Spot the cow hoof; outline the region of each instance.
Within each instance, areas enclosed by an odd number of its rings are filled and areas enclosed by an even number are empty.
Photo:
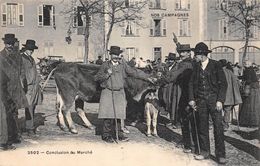
[[[156,133],[151,134],[155,137],[158,137],[158,134]]]
[[[78,134],[78,131],[75,129],[70,129],[70,132],[73,134]]]
[[[151,133],[146,133],[146,134],[147,137],[151,137],[152,136]]]
[[[68,132],[69,131],[67,127],[60,126],[60,129],[65,132]]]
[[[87,126],[87,128],[91,130],[95,130],[96,127],[92,125],[91,126]]]

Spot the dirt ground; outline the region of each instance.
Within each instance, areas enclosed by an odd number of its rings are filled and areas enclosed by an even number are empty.
[[[76,166],[83,165],[134,166],[173,165],[180,166],[178,165],[191,166],[196,165],[200,166],[207,165],[219,165],[215,162],[214,155],[214,149],[213,130],[210,130],[211,146],[211,159],[203,161],[195,161],[193,154],[184,154],[181,149],[176,146],[181,141],[181,134],[180,129],[172,129],[159,124],[158,131],[159,137],[148,137],[144,134],[145,126],[143,123],[138,123],[136,127],[127,126],[130,131],[127,135],[130,139],[130,142],[115,144],[108,144],[102,141],[100,135],[100,126],[101,122],[97,118],[98,104],[86,104],[84,109],[90,121],[97,127],[96,130],[90,130],[82,126],[82,122],[77,115],[73,108],[71,109],[73,118],[79,133],[77,134],[72,134],[68,132],[61,131],[56,124],[55,99],[55,89],[45,91],[43,104],[37,107],[36,116],[38,127],[37,135],[33,137],[29,137],[23,132],[22,144],[17,144],[17,149],[13,151],[0,151],[0,166],[17,166],[21,165],[32,166],[71,165]],[[257,132],[257,128],[248,128],[240,127],[239,131],[237,126],[231,125],[230,131],[225,132],[225,141],[228,163],[225,165],[250,166],[255,166],[260,165],[260,147]],[[20,124],[23,129],[24,111],[20,109]]]

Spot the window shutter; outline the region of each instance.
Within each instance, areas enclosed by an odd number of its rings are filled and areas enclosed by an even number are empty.
[[[135,33],[136,36],[139,36],[139,25],[137,25],[137,21],[134,22],[136,32]]]
[[[180,9],[180,5],[179,0],[176,0],[176,5],[175,3],[176,7],[177,10]]]
[[[166,9],[166,0],[161,0],[161,7],[162,9]]]
[[[74,28],[77,27],[77,21],[78,23],[77,18],[77,6],[74,6],[73,11],[73,26]]]
[[[166,25],[166,20],[163,20],[163,26],[162,33],[163,31],[163,36],[166,36],[167,32],[166,34],[166,28],[167,30]]]
[[[6,26],[7,24],[7,6],[4,2],[1,6],[2,17],[1,22],[2,22],[2,26]]]
[[[22,4],[18,4],[18,16],[19,20],[18,18],[19,22],[19,26],[24,26],[24,5]]]
[[[39,5],[38,8],[38,26],[43,26],[43,5]]]
[[[182,20],[180,18],[178,21],[178,35],[181,36],[182,36]]]
[[[122,22],[122,26],[121,31],[122,29],[122,35],[125,36],[126,34],[127,23],[126,20]]]
[[[191,36],[191,24],[190,20],[187,20],[188,28],[188,34],[186,35]]]
[[[154,8],[154,0],[149,0],[149,8]]]
[[[154,21],[152,20],[150,20],[150,36],[154,36]]]
[[[56,29],[56,25],[55,14],[55,6],[52,6],[52,20],[53,28]]]

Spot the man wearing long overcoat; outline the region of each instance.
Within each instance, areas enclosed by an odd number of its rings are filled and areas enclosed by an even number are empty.
[[[207,57],[207,56],[212,50],[208,50],[208,46],[204,43],[200,41],[193,50],[195,55],[196,60],[199,61],[195,64],[189,85],[189,105],[193,108],[197,110],[198,116],[198,131],[200,150],[201,150],[200,155],[195,156],[195,159],[200,160],[208,159],[210,154],[209,128],[209,114],[211,115],[213,122],[214,128],[215,154],[218,162],[222,164],[226,163],[225,154],[224,134],[222,120],[222,114],[223,104],[225,100],[227,85],[226,79],[222,67],[220,63]]]
[[[5,38],[1,38],[4,40],[5,47],[0,53],[0,67],[5,76],[2,78],[1,87],[6,88],[6,90],[4,90],[4,98],[3,100],[5,109],[0,111],[6,111],[6,117],[8,132],[8,139],[6,143],[4,143],[4,149],[11,149],[13,143],[20,143],[17,120],[18,118],[18,109],[27,107],[29,105],[22,87],[21,80],[21,58],[19,54],[14,48],[14,46],[17,41],[14,34],[5,34]]]
[[[99,109],[98,118],[103,120],[103,129],[102,138],[105,142],[113,143],[116,136],[115,123],[115,119],[117,119],[118,125],[118,136],[120,141],[126,141],[129,139],[125,136],[124,136],[120,126],[120,119],[126,119],[126,107],[127,103],[125,94],[124,87],[125,80],[128,75],[135,76],[133,77],[148,80],[148,75],[142,72],[132,68],[122,61],[122,63],[119,62],[120,58],[119,56],[122,52],[118,46],[111,46],[110,50],[111,60],[102,64],[99,71],[95,77],[95,81],[99,82],[102,88],[103,88],[101,93]]]
[[[178,105],[180,98],[181,94],[181,90],[179,85],[173,82],[170,82],[163,87],[163,99],[165,106],[166,111],[169,112],[170,116],[171,123],[167,124],[168,125],[172,125],[173,128],[175,128],[179,118],[177,114]],[[175,73],[178,67],[178,65],[177,61],[181,59],[180,58],[175,56],[177,55],[173,53],[169,53],[168,58],[168,62],[166,65],[165,69],[165,73],[166,77],[170,77],[171,74]]]
[[[21,49],[22,63],[22,69],[24,74],[22,78],[23,86],[25,91],[29,106],[28,108],[25,108],[26,129],[29,135],[35,133],[34,118],[35,109],[37,104],[41,104],[42,100],[41,89],[39,84],[40,82],[40,78],[37,72],[36,65],[34,58],[31,56],[34,51],[34,49],[38,49],[38,48],[35,44],[35,40],[27,40],[25,45],[24,43],[23,46],[25,46]]]

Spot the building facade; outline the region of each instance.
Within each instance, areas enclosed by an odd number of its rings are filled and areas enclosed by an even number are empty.
[[[6,33],[14,33],[18,39],[21,47],[26,41],[28,39],[34,39],[39,49],[35,50],[34,57],[61,56],[67,61],[83,61],[84,53],[84,25],[82,19],[78,14],[79,9],[77,4],[70,0],[65,0],[63,1],[57,0],[0,0],[1,9],[0,7],[1,18],[0,33],[2,36]],[[99,26],[104,24],[104,18],[100,15],[95,15],[92,19],[96,21],[92,21],[90,29],[89,47],[89,60],[91,61],[97,59],[97,56],[104,54],[104,26]],[[68,34],[68,29],[72,25],[70,38],[66,38]],[[0,42],[0,48],[4,48],[3,42]],[[74,17],[70,17],[72,13],[70,12],[75,12]]]
[[[244,48],[245,40],[245,36],[244,31],[240,31],[239,29],[241,26],[237,24],[232,25],[228,23],[228,18],[221,12],[220,8],[222,7],[227,9],[230,8],[229,0],[207,0],[204,4],[205,14],[204,12],[205,18],[205,28],[204,41],[209,45],[212,50],[211,57],[217,60],[222,59],[226,59],[233,63],[240,62],[238,63],[242,64],[242,57]],[[253,26],[250,30],[250,35],[249,46],[247,52],[246,60],[249,60],[257,64],[260,64],[260,41],[259,28],[256,26]],[[247,0],[256,4],[260,2],[260,1],[256,0]],[[259,25],[259,22],[256,20],[254,20],[256,25]]]
[[[128,61],[133,57],[139,58],[142,57],[144,61],[148,59],[152,60],[156,60],[158,58],[165,59],[169,52],[176,52],[176,46],[173,40],[173,32],[175,33],[180,43],[187,43],[193,46],[198,42],[202,40],[203,34],[202,25],[201,23],[202,19],[200,10],[203,0],[150,0],[148,4],[144,9],[142,22],[144,26],[138,26],[134,20],[128,20],[123,23],[119,26],[116,26],[112,33],[111,38],[109,45],[120,45],[124,50],[124,56]],[[134,3],[134,0],[128,0],[128,3]]]

